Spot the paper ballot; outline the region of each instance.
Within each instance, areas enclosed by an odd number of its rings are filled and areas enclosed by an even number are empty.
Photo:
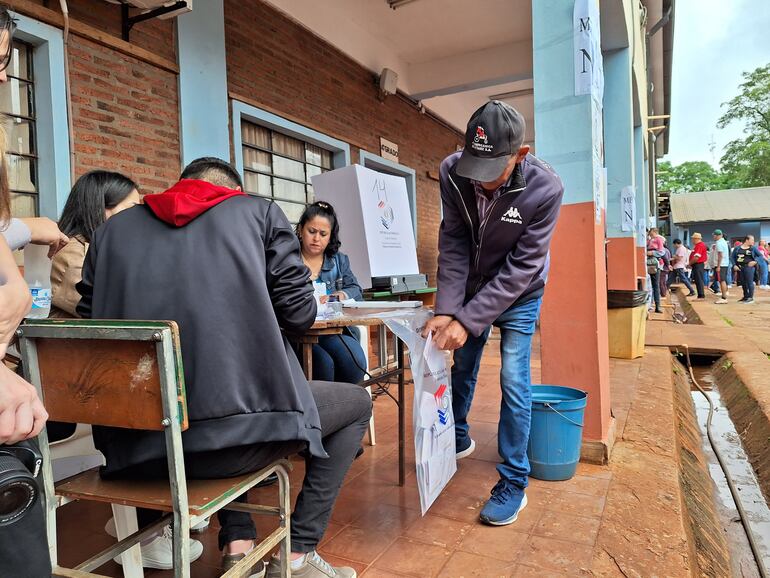
[[[456,471],[455,438],[451,399],[451,386],[446,353],[437,348],[430,334],[426,340],[421,337],[421,331],[430,314],[420,311],[385,317],[385,324],[408,346],[414,383],[414,402],[413,419],[417,478],[422,514],[424,515]]]

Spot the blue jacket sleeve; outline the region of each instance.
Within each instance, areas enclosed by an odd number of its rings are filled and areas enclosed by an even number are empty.
[[[435,314],[453,316],[462,309],[465,299],[466,285],[470,269],[471,251],[471,239],[469,230],[461,214],[457,201],[459,193],[454,191],[449,175],[450,157],[442,163],[440,170],[440,190],[443,215],[439,233],[439,249]]]
[[[363,295],[361,287],[350,266],[349,257],[343,253],[337,253],[338,261],[343,283],[343,290],[349,299],[357,300],[358,301],[363,300]]]

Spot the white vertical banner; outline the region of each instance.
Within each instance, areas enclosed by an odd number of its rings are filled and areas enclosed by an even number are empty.
[[[602,54],[601,52],[599,14],[598,0],[575,0],[573,15],[574,70],[575,80],[575,95],[593,94],[601,100],[604,88]]]
[[[634,231],[637,220],[636,217],[636,199],[635,188],[631,186],[626,186],[621,191],[621,230],[625,232],[630,232]]]

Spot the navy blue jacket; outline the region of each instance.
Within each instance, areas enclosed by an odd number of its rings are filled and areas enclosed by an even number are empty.
[[[324,261],[318,279],[326,283],[328,292],[333,294],[337,289],[337,282],[340,281],[341,287],[349,299],[362,300],[363,296],[362,290],[356,278],[351,269],[348,256],[343,253],[338,251],[334,256],[325,256]]]
[[[513,304],[533,299],[543,294],[548,268],[550,242],[561,206],[563,187],[561,180],[549,165],[530,154],[517,166],[500,197],[493,201],[485,218],[481,220],[478,214],[475,190],[472,181],[456,174],[455,167],[461,153],[457,152],[444,159],[440,168],[440,188],[444,214],[439,237],[439,260],[436,314],[453,316],[473,335],[478,336]]]

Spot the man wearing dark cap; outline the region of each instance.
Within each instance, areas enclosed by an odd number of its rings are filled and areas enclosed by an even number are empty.
[[[438,292],[434,318],[426,325],[425,334],[432,331],[437,345],[443,349],[455,350],[452,379],[457,459],[467,457],[476,449],[467,419],[472,400],[483,350],[493,324],[501,331],[501,375],[502,400],[498,434],[498,451],[502,461],[497,468],[500,477],[480,515],[482,521],[494,526],[513,523],[526,503],[525,490],[530,469],[526,453],[530,426],[531,398],[530,349],[548,272],[550,243],[563,196],[563,185],[551,167],[529,153],[529,146],[524,145],[525,121],[519,112],[503,102],[492,101],[479,108],[472,116],[467,127],[464,150],[450,155],[440,165],[440,183],[443,211],[439,240]]]

